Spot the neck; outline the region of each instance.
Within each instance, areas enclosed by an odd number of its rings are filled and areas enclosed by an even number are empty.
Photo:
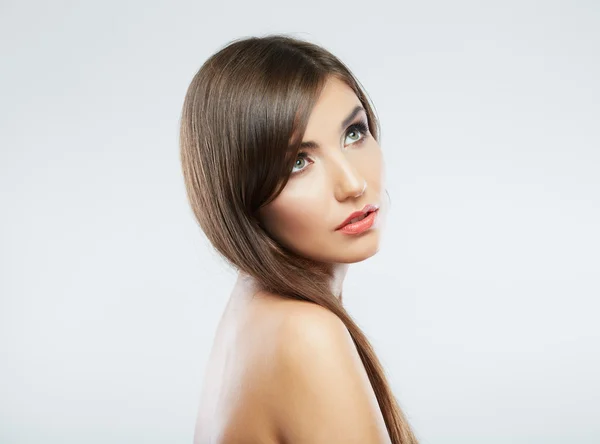
[[[349,265],[345,263],[337,263],[333,265],[333,272],[330,286],[333,293],[342,303],[342,298],[343,282],[345,278]]]
[[[329,286],[334,296],[342,302],[342,298],[343,284],[349,265],[345,263],[335,263],[329,265],[332,267],[331,272],[332,270]],[[254,278],[242,271],[239,271],[236,284],[236,288],[244,288],[246,293],[256,293],[260,287],[257,284]]]

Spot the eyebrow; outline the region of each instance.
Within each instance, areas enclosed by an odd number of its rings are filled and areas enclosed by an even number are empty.
[[[350,123],[354,119],[356,115],[362,111],[366,112],[362,105],[357,105],[352,111],[342,122],[340,126],[340,131],[343,131]],[[318,149],[319,145],[313,141],[305,141],[300,144],[300,149]]]

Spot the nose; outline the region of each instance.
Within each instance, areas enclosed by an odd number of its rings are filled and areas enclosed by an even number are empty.
[[[366,180],[360,175],[356,169],[342,153],[340,156],[332,160],[332,174],[334,182],[334,190],[335,198],[339,201],[343,201],[349,198],[358,197],[362,195],[365,191],[367,186]]]

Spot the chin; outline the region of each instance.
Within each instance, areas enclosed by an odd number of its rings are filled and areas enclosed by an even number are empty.
[[[358,263],[364,261],[368,259],[376,254],[376,251],[374,254],[366,255],[347,256],[343,257],[336,261],[334,262],[338,263],[342,263],[349,264]]]
[[[369,248],[355,251],[348,251],[343,253],[337,262],[340,263],[356,263],[361,262],[375,255],[379,250],[379,246],[380,245],[376,244]]]
[[[361,262],[375,255],[380,249],[380,234],[377,230],[361,235],[355,239],[349,238],[349,242],[342,244],[333,245],[320,251],[321,254],[310,255],[315,259],[322,262],[333,263],[344,263],[348,264]],[[323,256],[323,251],[328,252],[327,256]],[[349,237],[354,235],[348,235]]]

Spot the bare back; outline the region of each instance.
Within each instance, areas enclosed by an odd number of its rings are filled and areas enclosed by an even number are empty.
[[[219,323],[211,350],[201,393],[200,406],[195,435],[194,444],[263,443],[277,443],[276,431],[266,403],[271,397],[269,379],[273,370],[269,365],[269,360],[276,346],[275,340],[278,320],[276,315],[277,301],[264,299],[249,301],[251,295],[241,289],[235,288]]]
[[[338,318],[327,310],[312,303],[287,299],[262,292],[254,298],[248,289],[236,285],[218,327],[206,370],[194,440],[194,444],[293,443],[389,443],[389,438],[374,394],[363,366],[346,329]]]

